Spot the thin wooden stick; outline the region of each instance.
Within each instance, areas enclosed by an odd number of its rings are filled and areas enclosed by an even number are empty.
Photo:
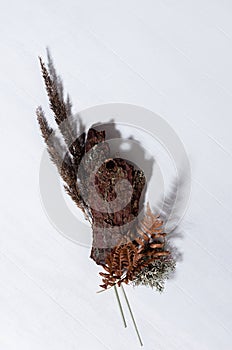
[[[123,321],[125,329],[127,326],[125,318],[123,311],[121,302],[119,296],[116,285],[114,285],[114,288],[115,292],[119,307]]]
[[[134,326],[139,340],[141,346],[143,346],[142,340],[139,333],[138,328],[136,324],[135,319],[133,315],[132,310],[130,306],[129,301],[128,299],[125,291],[123,285],[121,285],[124,296],[129,310]]]

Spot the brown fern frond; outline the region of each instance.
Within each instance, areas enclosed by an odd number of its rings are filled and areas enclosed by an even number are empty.
[[[161,228],[163,224],[159,217],[153,214],[148,204],[147,209],[143,217],[139,223],[138,221],[131,232],[122,241],[118,246],[114,247],[108,255],[105,262],[102,267],[108,272],[99,274],[103,277],[103,283],[101,286],[106,289],[116,284],[121,285],[121,283],[128,283],[134,280],[143,269],[146,268],[155,261],[162,258],[168,257],[169,251],[165,250],[165,236]],[[129,237],[137,237],[133,239],[129,240]]]

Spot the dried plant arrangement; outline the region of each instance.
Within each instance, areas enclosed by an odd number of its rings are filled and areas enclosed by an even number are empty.
[[[92,228],[92,247],[90,257],[103,268],[99,273],[102,279],[101,292],[113,288],[115,292],[125,327],[126,323],[117,288],[121,287],[141,345],[142,342],[123,284],[130,284],[134,286],[146,285],[162,293],[165,282],[175,269],[175,260],[167,247],[166,236],[164,229],[164,223],[159,216],[155,215],[148,204],[143,209],[143,202],[145,187],[145,176],[143,170],[136,167],[133,163],[119,157],[111,158],[110,153],[110,147],[107,142],[105,129],[99,131],[92,127],[85,131],[79,120],[75,118],[72,112],[72,106],[69,96],[64,97],[64,91],[62,82],[55,69],[49,51],[47,51],[47,65],[39,58],[42,74],[50,105],[52,111],[61,136],[57,136],[49,124],[41,107],[37,108],[36,113],[41,132],[51,159],[56,166],[63,181],[65,190],[90,223]],[[118,180],[120,195],[120,203],[117,202],[117,194],[115,190],[115,185]],[[107,203],[108,210],[102,210],[102,201]],[[98,196],[93,195],[92,187],[97,187]],[[127,204],[128,192],[131,188],[131,200]]]

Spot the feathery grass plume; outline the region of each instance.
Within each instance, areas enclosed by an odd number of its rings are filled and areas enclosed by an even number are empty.
[[[42,73],[46,89],[50,104],[50,107],[54,114],[54,117],[57,124],[69,150],[73,157],[75,167],[77,168],[84,154],[85,140],[85,132],[81,133],[77,138],[77,126],[74,118],[72,112],[72,105],[68,94],[65,102],[64,99],[64,95],[63,90],[64,90],[61,78],[57,74],[53,64],[49,50],[47,48],[48,70],[45,64],[39,56],[39,59]]]
[[[40,57],[39,58],[40,64],[45,85],[51,108],[54,114],[54,118],[64,139],[65,144],[63,144],[60,138],[56,135],[54,131],[49,125],[41,107],[38,107],[36,111],[38,122],[51,159],[56,166],[60,175],[65,183],[64,187],[66,191],[79,208],[84,212],[86,218],[91,222],[91,216],[89,210],[82,197],[77,184],[77,173],[78,167],[84,154],[85,140],[85,132],[78,137],[74,137],[77,135],[77,126],[74,121],[71,102],[68,95],[65,103],[64,101],[63,90],[63,85],[61,79],[57,74],[52,61],[49,51],[47,49],[48,61],[48,69]]]
[[[57,74],[49,49],[48,48],[46,49],[47,53],[47,57],[48,65],[47,63],[49,73],[51,78],[51,79],[56,87],[59,97],[60,101],[64,102],[64,90],[62,80],[60,76],[58,75]]]
[[[57,137],[56,136],[53,130],[49,125],[47,120],[41,107],[38,107],[36,111],[37,117],[38,122],[41,130],[42,135],[47,146],[48,151],[51,159],[54,164],[56,165],[59,172],[61,175],[61,171],[63,160],[64,154],[64,150],[59,138]]]

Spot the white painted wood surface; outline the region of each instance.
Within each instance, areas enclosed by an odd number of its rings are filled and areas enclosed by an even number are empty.
[[[48,106],[39,70],[37,55],[45,56],[45,47],[50,46],[57,67],[78,111],[96,104],[112,102],[124,102],[143,106],[163,116],[177,132],[186,147],[192,166],[192,194],[189,209],[182,223],[183,238],[178,242],[184,255],[182,262],[178,264],[176,278],[168,283],[164,294],[160,295],[146,288],[126,288],[134,310],[146,349],[230,350],[232,345],[232,278],[231,231],[232,139],[231,135],[232,101],[232,2],[224,0],[144,0],[109,1],[103,0],[51,1],[4,1],[0,0],[0,78],[1,124],[0,281],[0,350],[6,350],[137,349],[139,346],[131,323],[128,329],[123,329],[113,293],[95,294],[99,282],[98,269],[88,257],[89,251],[65,239],[51,226],[41,206],[38,182],[39,163],[43,148],[35,117],[35,106]]]

